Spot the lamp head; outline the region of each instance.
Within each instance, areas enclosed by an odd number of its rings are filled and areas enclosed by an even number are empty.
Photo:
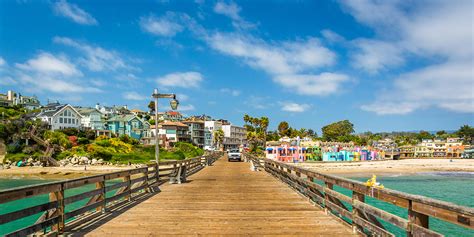
[[[170,102],[170,106],[172,110],[177,110],[179,103],[179,101],[175,99],[172,99]]]

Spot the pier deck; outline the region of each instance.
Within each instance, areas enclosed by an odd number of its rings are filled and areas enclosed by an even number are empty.
[[[225,159],[220,159],[212,166],[206,168],[189,178],[187,183],[176,185],[162,185],[160,193],[142,201],[122,213],[118,214],[106,222],[100,222],[73,230],[73,234],[92,236],[169,235],[261,235],[346,236],[353,235],[351,228],[325,213],[321,208],[313,206],[309,201],[292,190],[286,185],[265,172],[251,172],[248,163],[240,162],[229,162]]]

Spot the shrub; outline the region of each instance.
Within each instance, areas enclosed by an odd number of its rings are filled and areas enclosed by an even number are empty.
[[[77,143],[80,145],[86,145],[90,143],[89,139],[81,137],[79,137]]]

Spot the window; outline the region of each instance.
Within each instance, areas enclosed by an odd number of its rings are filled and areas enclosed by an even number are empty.
[[[61,116],[59,119],[59,123],[63,123],[63,118]]]

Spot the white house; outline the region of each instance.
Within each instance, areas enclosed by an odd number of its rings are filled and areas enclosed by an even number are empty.
[[[236,126],[232,125],[228,124],[230,125],[222,125],[222,129],[224,132],[224,138],[223,145],[225,150],[233,148],[238,148],[247,144],[246,135],[247,133],[245,128],[243,127]]]
[[[211,150],[215,149],[214,138],[213,138],[215,130],[216,131],[222,129],[222,127],[223,123],[220,121],[205,121],[205,138],[204,149],[207,150]]]
[[[81,120],[83,116],[78,112],[75,108],[68,104],[64,105],[54,104],[48,106],[44,108],[42,112],[39,113],[36,117],[49,124],[51,130],[55,130],[67,128],[77,128],[77,129],[81,128]]]
[[[81,123],[82,127],[87,128],[94,130],[104,130],[104,125],[105,121],[103,119],[103,114],[98,110],[94,108],[88,108],[76,107],[75,109],[83,116],[81,119]]]

